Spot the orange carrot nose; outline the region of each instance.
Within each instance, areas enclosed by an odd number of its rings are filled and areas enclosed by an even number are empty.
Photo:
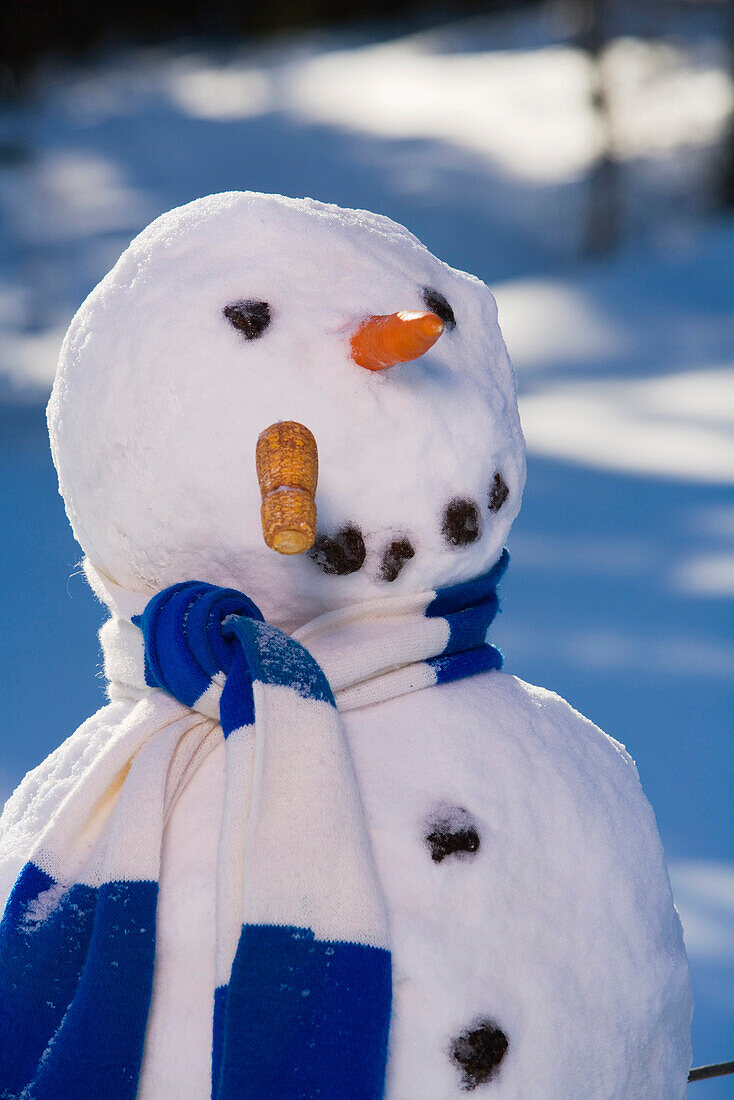
[[[411,361],[420,357],[434,345],[444,331],[444,325],[438,316],[430,312],[412,312],[403,311],[388,315],[372,315],[361,323],[351,339],[352,357],[357,364],[372,371],[381,371],[403,362]]]

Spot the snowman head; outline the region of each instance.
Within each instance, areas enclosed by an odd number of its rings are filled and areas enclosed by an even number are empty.
[[[438,261],[408,231],[384,217],[304,200],[237,192],[207,197],[162,216],[139,235],[77,313],[64,342],[48,415],[52,450],[73,531],[93,567],[119,585],[148,595],[180,580],[198,579],[241,589],[277,624],[289,629],[324,611],[387,594],[431,589],[475,577],[496,562],[520,505],[525,466],[514,379],[490,293],[483,283]],[[284,557],[264,545],[255,457],[257,438],[270,424],[297,420],[314,434],[319,454],[317,538],[309,553]],[[428,311],[439,318],[426,353],[382,371],[356,363],[352,338],[367,319],[405,311]]]

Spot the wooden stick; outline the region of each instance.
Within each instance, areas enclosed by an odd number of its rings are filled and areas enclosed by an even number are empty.
[[[714,1078],[727,1075],[734,1074],[734,1061],[721,1063],[697,1067],[691,1070],[688,1078],[689,1082]]]

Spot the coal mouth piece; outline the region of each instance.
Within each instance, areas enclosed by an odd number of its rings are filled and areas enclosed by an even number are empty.
[[[363,535],[359,527],[352,523],[348,523],[331,534],[324,533],[318,534],[309,553],[310,557],[325,574],[331,576],[345,576],[359,571],[364,564],[366,556],[366,548]]]

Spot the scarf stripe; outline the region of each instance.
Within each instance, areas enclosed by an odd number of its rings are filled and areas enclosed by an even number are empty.
[[[0,984],[3,991],[0,1048],[2,1096],[30,1095],[36,1100],[96,1100],[104,1095],[132,1099],[136,1094],[153,976],[157,882],[108,882],[97,888],[78,884],[66,890],[30,861],[23,869],[8,904],[0,931]],[[13,980],[20,970],[23,984]],[[22,1091],[32,1081],[32,1093]]]
[[[375,1100],[383,1095],[391,996],[391,964],[388,950],[357,943],[317,939],[308,927],[245,924],[233,966],[224,1019],[215,1020],[215,1038],[220,1046],[216,1097],[220,1100],[281,1097],[297,1100],[346,1100]]]
[[[450,588],[373,602],[323,616],[289,637],[269,624],[246,595],[200,582],[175,584],[146,603],[86,571],[114,612],[102,635],[111,696],[140,700],[95,758],[86,763],[45,827],[11,894],[0,927],[0,1098],[133,1100],[138,1085],[153,978],[158,880],[165,824],[178,793],[217,741],[224,740],[226,779],[216,876],[215,987],[212,993],[212,1099],[380,1100],[383,1095],[391,1001],[391,965],[385,912],[338,712],[502,666],[501,654],[484,639],[498,608],[495,588],[508,563],[507,551],[485,576]],[[160,706],[161,691],[181,703]]]

